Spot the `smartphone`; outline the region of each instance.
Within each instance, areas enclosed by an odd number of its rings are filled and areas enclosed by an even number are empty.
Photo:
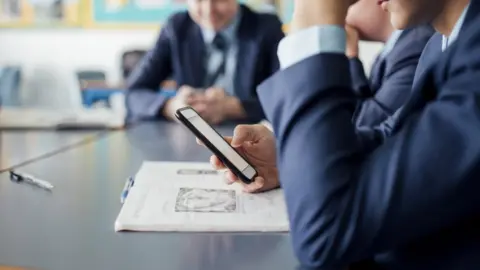
[[[191,107],[185,107],[177,110],[175,115],[178,120],[182,123],[200,140],[204,143],[206,147],[216,155],[224,164],[230,170],[242,181],[248,184],[254,181],[255,177],[257,176],[257,172],[253,166],[243,157],[212,127]]]

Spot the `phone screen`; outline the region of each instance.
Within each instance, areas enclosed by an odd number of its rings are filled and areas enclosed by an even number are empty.
[[[181,110],[182,115],[207,139],[219,151],[240,171],[244,171],[249,165],[224,139],[206,122],[192,109]]]

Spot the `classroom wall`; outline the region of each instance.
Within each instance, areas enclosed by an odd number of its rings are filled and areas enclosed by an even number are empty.
[[[24,77],[22,89],[22,99],[25,104],[44,107],[68,108],[81,106],[78,84],[74,76],[75,69],[100,69],[105,70],[109,83],[116,84],[121,80],[120,65],[120,58],[123,51],[135,48],[149,48],[156,39],[157,30],[101,30],[41,29],[30,30],[18,29],[1,29],[0,34],[0,65],[18,65],[22,67],[24,72]],[[379,44],[363,43],[361,47],[361,57],[368,69],[374,57],[381,47]]]

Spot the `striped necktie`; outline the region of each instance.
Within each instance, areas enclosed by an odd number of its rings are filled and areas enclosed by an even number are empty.
[[[222,53],[222,59],[219,65],[215,70],[215,71],[207,76],[205,84],[205,87],[209,87],[213,86],[220,76],[225,74],[226,65],[226,61],[228,48],[228,44],[225,38],[222,34],[218,33],[213,40],[212,44],[214,48]]]

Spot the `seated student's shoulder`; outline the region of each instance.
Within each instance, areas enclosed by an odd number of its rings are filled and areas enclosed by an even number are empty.
[[[267,25],[281,26],[282,24],[281,20],[280,19],[277,14],[266,12],[259,12],[258,15],[261,22],[266,24]]]
[[[480,82],[479,73],[480,75],[480,28],[478,27],[480,24],[480,15],[474,21],[469,23],[468,27],[465,27],[454,43],[446,49],[444,54],[441,55],[441,60],[437,66],[436,64],[437,72],[437,76],[440,80],[445,79],[445,72],[449,73],[450,75],[465,78],[476,82],[476,84]],[[443,69],[449,70],[447,72]],[[469,87],[465,87],[466,90]]]
[[[418,41],[416,42],[424,43],[428,42],[431,38],[436,32],[434,28],[430,25],[423,25],[414,28],[410,30],[410,34],[413,40]]]
[[[411,57],[410,54],[418,54],[422,52],[427,44],[431,38],[435,33],[435,31],[433,27],[429,25],[423,25],[403,30],[398,42],[395,46],[395,50],[399,52],[406,58]]]
[[[163,27],[167,29],[173,33],[171,34],[177,34],[186,32],[187,29],[193,25],[195,25],[195,23],[191,18],[188,12],[186,11],[180,11],[170,15]]]
[[[260,11],[256,11],[246,6],[243,6],[243,14],[251,23],[256,25],[259,29],[264,29],[262,30],[275,28],[280,29],[282,28],[282,23],[278,15],[272,12]]]
[[[476,57],[470,57],[469,61],[479,62],[480,50],[480,16],[475,16],[477,17],[471,19],[472,21],[463,30],[463,27],[461,33],[452,47],[458,47],[458,49],[461,53],[465,51],[469,51],[471,55],[472,53]],[[454,46],[454,45],[458,43],[458,46]]]

